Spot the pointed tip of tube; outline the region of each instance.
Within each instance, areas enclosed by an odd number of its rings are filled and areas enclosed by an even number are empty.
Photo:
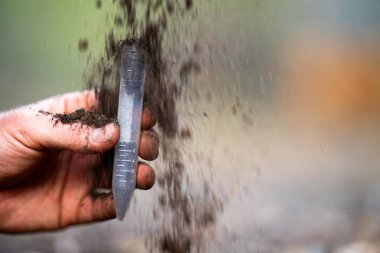
[[[119,203],[119,205],[116,201],[115,206],[116,204],[116,216],[118,221],[122,222],[124,219],[128,210],[128,208],[124,205]]]
[[[116,216],[119,221],[123,221],[129,208],[132,196],[132,192],[129,191],[125,189],[121,190],[122,189],[117,189],[119,190],[114,191],[114,196],[116,212]]]
[[[126,205],[126,201],[118,202],[116,200],[115,204],[116,208],[116,216],[119,221],[123,221],[125,217],[128,210],[128,206]]]
[[[124,222],[123,221],[125,217],[126,216],[117,216],[117,220],[120,222]]]

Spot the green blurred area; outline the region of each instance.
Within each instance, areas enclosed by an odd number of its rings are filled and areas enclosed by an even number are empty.
[[[98,56],[102,53],[104,46],[104,36],[111,21],[106,21],[107,14],[112,10],[111,1],[103,1],[103,5],[100,10],[95,7],[95,1],[78,1],[74,0],[64,1],[24,0],[17,1],[7,0],[1,0],[0,6],[0,110],[6,109],[31,102],[51,95],[84,88],[82,74],[87,65],[87,59],[91,50],[91,56]],[[78,50],[78,41],[85,38],[90,42],[88,52],[82,54]]]
[[[90,52],[92,58],[101,56],[104,48],[104,36],[113,26],[113,15],[117,7],[112,0],[102,0],[102,9],[96,9],[96,0],[76,0],[58,1],[36,0],[0,0],[0,111],[31,102],[52,95],[84,88],[83,73],[87,66],[87,62]],[[265,71],[265,62],[269,60],[279,41],[292,34],[291,31],[298,28],[314,30],[318,29],[344,26],[364,30],[380,31],[379,18],[380,2],[373,0],[369,0],[362,4],[352,0],[320,1],[301,0],[279,1],[270,0],[266,1],[257,0],[223,1],[198,1],[198,15],[210,21],[209,27],[214,27],[214,33],[222,32],[221,38],[214,37],[217,43],[240,43],[238,53],[234,55],[236,64],[243,58],[248,58],[252,60],[246,67],[249,74],[253,65],[257,72]],[[89,39],[89,48],[87,53],[78,53],[78,41],[83,38]],[[240,66],[240,72],[244,70],[244,66]]]

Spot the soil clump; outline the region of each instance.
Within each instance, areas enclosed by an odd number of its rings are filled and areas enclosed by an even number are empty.
[[[117,125],[117,119],[108,117],[91,111],[86,111],[86,110],[82,108],[68,114],[55,114],[51,117],[56,120],[55,123],[59,122],[63,124],[73,124],[78,123],[82,125],[91,126],[91,127],[100,128],[112,123]]]

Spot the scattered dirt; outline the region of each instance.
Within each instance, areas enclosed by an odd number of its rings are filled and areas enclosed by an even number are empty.
[[[78,48],[80,52],[84,52],[88,50],[89,43],[87,39],[80,39],[78,44]]]
[[[153,217],[159,217],[164,220],[161,231],[153,233],[148,243],[154,251],[174,253],[201,252],[203,241],[203,231],[214,224],[217,219],[217,215],[222,209],[222,205],[204,178],[202,185],[196,189],[188,189],[187,165],[185,164],[181,144],[183,140],[192,138],[192,130],[188,127],[179,128],[179,117],[177,103],[183,96],[183,86],[191,81],[191,76],[201,71],[201,66],[195,57],[180,53],[176,59],[174,67],[165,50],[168,45],[164,46],[164,38],[168,35],[169,31],[167,27],[170,19],[176,19],[175,22],[179,22],[185,13],[193,13],[194,2],[190,0],[154,0],[150,1],[136,0],[113,0],[123,11],[123,17],[115,17],[114,26],[125,28],[126,37],[119,41],[112,30],[106,37],[106,46],[105,55],[91,66],[89,71],[85,74],[89,88],[96,90],[98,105],[94,110],[95,114],[104,115],[109,118],[115,118],[117,113],[117,107],[119,84],[120,53],[125,43],[132,38],[137,38],[139,44],[145,53],[147,66],[146,73],[144,102],[157,110],[163,159],[163,163],[157,171],[157,183],[160,188],[160,192],[157,202],[158,207],[152,210]],[[94,169],[94,184],[99,187],[110,187],[112,175],[113,151],[112,150],[102,156],[102,165]],[[137,4],[143,6],[145,13],[142,20],[138,20],[136,16]],[[200,49],[199,45],[194,45],[194,54],[199,54]],[[165,41],[167,43],[178,51],[175,41],[171,42]],[[173,67],[179,71],[172,71]]]
[[[193,0],[185,0],[186,6],[186,7],[188,10],[192,8],[193,6]]]
[[[102,5],[102,1],[100,0],[96,0],[96,7],[97,9],[101,9]]]
[[[92,126],[98,128],[104,127],[105,126],[110,123],[117,124],[117,119],[113,118],[110,118],[104,115],[98,114],[94,112],[90,111],[86,111],[85,109],[78,109],[72,113],[66,114],[54,114],[52,118],[56,120],[56,123],[61,122],[59,123],[66,124],[71,124],[78,123],[82,125],[88,126]]]
[[[245,113],[242,113],[242,118],[244,123],[252,127],[253,127],[254,124],[253,121],[252,117]]]
[[[237,113],[237,109],[235,105],[234,104],[231,108],[233,116],[234,115],[238,114]]]
[[[182,139],[191,139],[192,135],[192,131],[191,131],[190,127],[186,126],[187,127],[183,127],[180,131],[180,135]]]
[[[120,16],[116,16],[114,20],[114,22],[115,26],[120,27],[124,26],[123,25],[123,18]]]
[[[192,73],[197,74],[201,71],[201,67],[197,61],[193,59],[189,59],[189,60],[183,63],[180,70],[180,78],[182,82],[186,82],[188,81],[187,79]]]

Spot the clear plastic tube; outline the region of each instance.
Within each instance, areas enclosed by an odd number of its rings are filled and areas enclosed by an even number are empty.
[[[145,64],[143,55],[139,48],[138,44],[130,42],[123,48],[120,71],[120,85],[118,111],[118,119],[120,126],[120,138],[118,143],[115,148],[113,175],[113,182],[112,186],[116,209],[117,218],[122,222],[129,208],[136,185],[136,171],[138,163],[138,155],[140,135],[141,121],[143,102],[145,75]]]

